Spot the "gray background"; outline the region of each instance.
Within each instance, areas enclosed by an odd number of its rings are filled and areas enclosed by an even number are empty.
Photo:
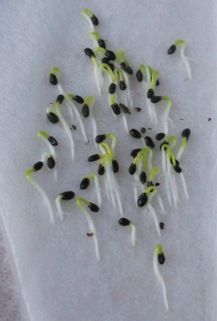
[[[0,64],[1,117],[0,130],[1,140],[0,185],[1,215],[10,251],[12,270],[16,270],[15,285],[22,293],[29,319],[34,321],[81,320],[126,321],[130,320],[181,321],[215,321],[216,311],[216,194],[215,190],[216,160],[215,148],[216,124],[216,1],[123,1],[34,1],[13,1],[1,1],[0,32],[1,41]],[[93,215],[99,235],[100,247],[102,259],[100,264],[96,263],[92,242],[86,238],[87,227],[83,218],[74,207],[71,216],[52,226],[40,198],[25,181],[23,177],[24,170],[37,160],[44,149],[36,137],[38,129],[46,129],[58,138],[60,145],[57,152],[59,161],[58,170],[61,178],[57,187],[54,183],[53,176],[46,172],[38,178],[52,197],[64,190],[73,188],[77,193],[80,177],[96,167],[87,168],[86,157],[95,151],[93,144],[85,146],[77,141],[75,162],[72,167],[67,142],[61,127],[54,128],[46,122],[44,112],[47,105],[55,99],[56,91],[48,83],[48,70],[53,65],[60,66],[64,74],[63,82],[66,89],[82,95],[96,94],[90,61],[82,54],[82,49],[92,45],[88,35],[89,25],[80,15],[82,7],[90,7],[101,20],[99,31],[108,42],[109,47],[125,49],[134,68],[141,63],[151,64],[161,71],[161,83],[159,93],[170,95],[174,100],[174,109],[170,114],[176,126],[170,132],[178,134],[183,127],[190,127],[193,134],[183,164],[191,196],[190,201],[181,201],[178,210],[167,208],[166,216],[158,213],[167,225],[161,241],[166,246],[167,264],[161,269],[167,284],[171,309],[169,314],[164,313],[161,292],[152,271],[152,255],[155,244],[159,242],[150,218],[144,218],[133,204],[130,181],[126,173],[130,161],[129,150],[137,146],[136,142],[125,135],[119,121],[114,121],[106,102],[106,97],[97,98],[96,110],[99,132],[113,130],[118,136],[117,157],[123,165],[119,177],[126,216],[134,220],[138,228],[138,242],[135,251],[129,246],[127,230],[117,227],[118,214],[105,200],[101,213]],[[178,56],[170,57],[166,56],[166,49],[176,38],[184,38],[189,42],[188,55],[194,60],[192,64],[193,82],[185,81],[185,71]],[[129,126],[151,126],[144,111],[140,117],[133,115]],[[135,89],[134,104],[145,107],[142,91],[137,85]],[[84,194],[94,201],[94,192]],[[1,286],[3,301],[7,296],[4,292],[5,286]],[[16,302],[7,308],[12,313]],[[91,129],[87,120],[86,125],[91,136]],[[2,315],[0,320],[7,321],[6,316]],[[212,117],[212,121],[208,123],[208,117]]]

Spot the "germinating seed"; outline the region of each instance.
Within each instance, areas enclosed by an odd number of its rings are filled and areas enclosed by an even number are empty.
[[[94,15],[91,16],[91,20],[93,24],[93,25],[97,26],[99,23],[99,22],[98,18]]]
[[[115,93],[116,89],[116,84],[115,83],[111,83],[109,87],[109,93],[111,94]]]
[[[55,74],[50,73],[49,78],[49,80],[50,84],[55,85],[59,84],[58,83],[58,80]]]
[[[119,115],[121,112],[121,110],[118,104],[116,103],[115,103],[111,105],[112,111],[113,109],[114,114]]]
[[[151,98],[151,102],[153,103],[157,103],[161,101],[162,99],[162,97],[160,96],[155,96]]]
[[[140,177],[140,181],[143,185],[144,184],[146,183],[147,176],[145,172],[143,170],[140,174],[139,179]]]
[[[160,222],[159,225],[160,229],[163,230],[164,230],[165,224],[162,222]]]
[[[167,51],[168,55],[170,55],[174,53],[175,53],[176,49],[176,45],[174,44],[172,45],[171,45]]]
[[[119,171],[119,165],[117,161],[118,160],[112,160],[112,168],[114,173],[120,172]]]
[[[99,47],[106,48],[106,44],[104,40],[103,39],[99,39],[98,42]]]
[[[123,217],[118,220],[120,221],[118,221],[121,226],[129,226],[131,223],[129,219]]]
[[[106,139],[106,135],[104,134],[100,134],[102,135],[97,135],[95,139],[96,144],[97,143],[101,143]]]
[[[151,137],[150,136],[146,136],[145,138],[145,142],[148,148],[149,146],[151,149],[155,148],[155,145]]]
[[[165,260],[165,256],[164,253],[159,253],[158,256],[158,260],[159,264],[162,264],[160,265],[164,264]]]
[[[146,129],[145,127],[141,127],[140,131],[143,135],[144,133],[145,135]]]
[[[120,90],[125,90],[127,87],[125,81],[121,81],[120,80],[119,85]]]
[[[61,94],[57,96],[56,101],[57,102],[60,104],[62,104],[64,100],[64,96]]]
[[[105,172],[105,167],[103,165],[99,164],[98,169],[97,171],[100,176],[103,176]]]
[[[85,177],[85,179],[84,177],[80,183],[80,189],[82,190],[87,189],[88,185],[89,187],[90,182],[89,178]]]
[[[80,96],[78,95],[74,95],[76,96],[72,96],[72,100],[76,101],[77,103],[82,104],[84,103],[84,99]]]
[[[53,169],[55,166],[55,161],[53,157],[51,156],[50,155],[47,159],[47,164],[48,168]]]
[[[93,162],[99,160],[100,159],[100,155],[98,154],[94,154],[90,156],[89,156],[88,160],[89,162]]]
[[[57,140],[52,136],[51,136],[49,137],[48,138],[49,143],[50,142],[52,146],[57,146],[58,144]]]
[[[130,154],[134,159],[141,150],[141,148],[137,148],[137,149],[132,150]]]
[[[99,207],[95,204],[91,202],[90,202],[88,206],[89,209],[93,212],[98,212],[99,211]]]
[[[136,129],[131,129],[129,132],[130,135],[134,138],[140,139],[142,137],[140,132]]]
[[[48,114],[47,112],[47,116],[48,120],[52,123],[55,124],[59,122],[59,119],[57,115],[51,112],[49,112]]]
[[[152,98],[154,97],[154,90],[153,89],[149,89],[147,92],[147,98],[151,99]]]
[[[119,103],[119,105],[123,113],[130,115],[131,113],[131,112],[128,107],[121,103]]]
[[[85,103],[82,107],[81,114],[82,112],[83,117],[88,118],[89,116],[89,106],[86,104]]]
[[[161,132],[157,134],[155,138],[155,139],[159,141],[163,139],[165,136],[165,134]]]
[[[130,175],[134,175],[136,171],[137,167],[136,168],[136,164],[132,163],[131,164],[129,168],[129,171]]]
[[[143,75],[141,71],[142,70],[138,70],[136,73],[136,79],[140,82],[144,81],[143,80]]]
[[[66,191],[62,193],[59,194],[63,197],[60,198],[63,200],[70,200],[74,198],[75,194],[73,191]]]
[[[86,48],[85,47],[84,52],[89,58],[95,57],[95,55],[92,49],[88,48]]]
[[[145,206],[148,200],[148,197],[146,193],[142,193],[139,197],[137,203],[138,207],[141,207]]]
[[[108,56],[109,60],[115,60],[116,58],[116,56],[114,52],[110,50],[106,50],[105,54],[107,58]]]
[[[37,161],[39,162],[36,162],[33,166],[34,171],[39,171],[43,166],[43,162],[41,161]]]

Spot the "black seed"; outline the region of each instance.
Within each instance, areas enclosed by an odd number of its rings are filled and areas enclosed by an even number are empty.
[[[137,203],[138,207],[142,207],[147,203],[148,199],[148,197],[146,193],[142,193],[139,197]]]
[[[64,96],[60,94],[60,95],[57,96],[56,101],[57,102],[60,104],[62,104],[62,103],[64,100]]]
[[[181,173],[182,171],[182,170],[178,164],[177,164],[173,167],[174,169],[177,173]]]
[[[128,65],[124,62],[123,61],[120,65],[121,69],[128,73],[129,75],[133,75],[133,69]]]
[[[162,99],[162,97],[160,96],[155,96],[151,98],[151,102],[153,103],[157,103],[161,101]]]
[[[85,179],[84,177],[80,183],[80,189],[82,190],[87,189],[88,185],[89,187],[90,182],[89,178],[85,177]]]
[[[101,61],[102,63],[109,64],[110,61],[108,57],[103,57]]]
[[[145,142],[148,148],[149,146],[152,150],[155,146],[155,145],[151,137],[150,136],[146,136],[145,138]]]
[[[59,119],[57,115],[51,112],[49,112],[48,114],[47,112],[47,117],[50,122],[54,124],[59,122]]]
[[[95,57],[95,55],[92,49],[88,48],[86,48],[85,47],[84,52],[87,56],[91,58],[91,57]]]
[[[93,24],[94,26],[95,24],[95,26],[99,24],[99,22],[98,18],[94,15],[92,15],[91,20]]]
[[[104,40],[103,39],[99,39],[98,42],[99,47],[106,48],[106,44]]]
[[[152,181],[148,181],[147,183],[147,187],[153,186],[153,182]]]
[[[121,226],[129,226],[131,223],[129,219],[123,217],[118,220],[120,221],[118,221]]]
[[[147,92],[147,98],[151,99],[152,98],[154,97],[154,90],[153,89],[149,89]]]
[[[147,183],[146,182],[147,177],[145,172],[143,170],[140,174],[140,178],[139,176],[140,180],[140,182],[143,184]]]
[[[90,202],[90,205],[89,203],[88,207],[92,212],[98,212],[99,211],[99,207],[94,203]]]
[[[211,121],[212,118],[210,117],[209,116],[208,121]]]
[[[50,73],[49,79],[50,83],[50,84],[55,85],[59,84],[58,83],[58,80],[55,74]]]
[[[159,133],[155,136],[155,139],[159,141],[163,139],[165,136],[165,134],[161,132]]]
[[[97,143],[100,143],[104,141],[106,139],[106,135],[104,134],[100,134],[102,135],[97,135],[95,139],[96,144]]]
[[[72,97],[73,100],[80,104],[84,103],[84,99],[80,96],[78,95],[76,95]]]
[[[50,142],[52,146],[57,146],[58,144],[57,140],[52,136],[51,136],[49,137],[48,138],[49,143]]]
[[[145,134],[146,130],[146,128],[142,127],[141,126],[140,132],[143,134]]]
[[[155,186],[160,186],[160,184],[161,183],[157,182],[156,181]]]
[[[117,161],[118,160],[112,160],[112,168],[114,173],[120,172],[119,171],[119,165]]]
[[[75,194],[73,191],[67,191],[60,194],[62,196],[61,199],[64,200],[70,200],[74,198]]]
[[[100,176],[103,176],[105,172],[105,167],[103,165],[99,164],[98,169],[97,171]]]
[[[36,162],[33,166],[34,171],[39,171],[43,166],[43,162],[41,161],[37,161],[39,162]]]
[[[130,116],[131,112],[128,107],[121,103],[119,105],[121,109],[123,112],[124,113],[129,114]]]
[[[55,166],[55,161],[53,157],[51,156],[50,155],[47,159],[47,164],[48,168],[53,169]]]
[[[170,55],[174,53],[175,53],[176,49],[176,45],[174,44],[172,45],[171,45],[167,51],[167,54]]]
[[[183,130],[182,133],[182,137],[184,137],[188,140],[190,136],[191,132],[189,128],[187,128]]]
[[[151,193],[155,191],[154,187],[152,190],[151,188],[149,192]]]
[[[91,237],[95,234],[92,232],[87,232],[86,235],[89,237]]]
[[[160,84],[159,78],[158,80],[157,78],[156,85],[157,86],[161,85]]]
[[[138,107],[134,107],[134,108],[137,112],[141,112],[142,108]]]
[[[106,64],[112,69],[110,70],[114,71],[115,67],[113,63],[110,62]]]
[[[100,155],[98,154],[94,154],[92,155],[88,158],[89,163],[90,162],[93,162],[99,160],[100,159]]]
[[[77,126],[73,124],[71,127],[71,129],[76,130],[77,130]]]
[[[83,117],[87,118],[88,116],[89,118],[89,106],[86,104],[85,103],[82,107],[81,114],[82,112]]]
[[[160,229],[163,230],[164,230],[165,224],[162,222],[160,222],[159,225]]]
[[[125,81],[121,81],[120,80],[119,85],[120,90],[125,90],[127,87]]]
[[[129,171],[130,175],[133,175],[136,171],[137,168],[136,165],[137,164],[131,163],[130,168],[129,166]]]
[[[116,103],[112,104],[111,107],[112,109],[114,114],[119,115],[121,112],[121,110],[118,104]]]
[[[111,94],[115,93],[116,89],[116,84],[115,83],[111,83],[109,87],[109,93]]]
[[[141,148],[137,148],[137,149],[132,150],[130,154],[134,159],[141,150]]]
[[[162,264],[160,265],[164,264],[165,260],[165,258],[164,253],[160,253],[159,255],[158,253],[158,260],[159,264]]]
[[[114,52],[110,50],[106,50],[105,56],[107,57],[111,60],[115,60],[116,58],[116,56]]]
[[[129,132],[130,135],[135,138],[140,139],[142,137],[140,132],[139,131],[135,129],[131,129]]]
[[[143,81],[143,72],[142,74],[141,70],[138,70],[136,73],[136,78],[139,82]]]

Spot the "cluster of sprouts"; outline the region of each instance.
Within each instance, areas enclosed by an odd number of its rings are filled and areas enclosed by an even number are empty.
[[[128,139],[140,144],[130,152],[131,160],[128,170],[132,184],[134,199],[134,210],[143,212],[145,219],[148,214],[152,220],[159,239],[166,224],[160,220],[160,215],[165,212],[165,203],[172,207],[177,208],[181,196],[189,197],[184,171],[183,155],[188,143],[191,132],[189,128],[183,129],[180,136],[171,135],[169,131],[171,122],[169,115],[173,105],[173,101],[169,96],[157,94],[160,90],[160,72],[148,64],[140,64],[134,76],[142,86],[145,96],[145,112],[148,116],[149,124],[162,129],[153,137],[147,133],[146,127],[129,129],[130,116],[134,110],[141,111],[141,107],[134,107],[131,92],[131,80],[134,75],[133,69],[127,59],[125,52],[121,49],[114,51],[109,49],[107,43],[102,37],[97,29],[100,21],[90,9],[83,9],[82,14],[90,24],[90,38],[92,42],[92,49],[88,47],[84,49],[85,55],[91,60],[97,89],[99,96],[106,94],[108,106],[117,122],[121,119]],[[49,214],[51,222],[63,221],[66,214],[64,207],[65,202],[71,205],[72,211],[76,208],[84,215],[89,229],[86,235],[94,241],[95,254],[98,261],[100,258],[98,237],[92,213],[99,211],[104,200],[103,195],[118,214],[117,223],[130,232],[130,241],[134,248],[136,244],[136,223],[127,217],[129,213],[123,209],[121,193],[121,187],[118,182],[120,166],[116,156],[118,139],[113,132],[98,134],[95,105],[96,100],[94,96],[87,96],[83,97],[77,94],[65,91],[62,82],[62,73],[59,67],[53,66],[49,72],[49,82],[56,90],[56,97],[54,102],[47,107],[46,112],[47,119],[54,129],[58,124],[62,127],[69,143],[72,162],[75,158],[77,145],[84,143],[80,140],[81,136],[85,144],[91,143],[96,152],[87,158],[88,163],[97,163],[98,167],[94,171],[90,169],[80,179],[80,191],[88,190],[94,188],[97,204],[83,197],[72,190],[68,190],[58,193],[55,199],[51,200],[45,190],[35,179],[40,172],[47,170],[53,172],[57,182],[57,169],[59,165],[56,150],[58,146],[57,139],[42,129],[36,134],[47,148],[33,166],[25,171],[25,176],[42,197]],[[157,279],[162,288],[163,299],[166,310],[169,308],[166,285],[159,266],[164,264],[166,259],[163,245],[159,243],[154,247],[153,260],[153,269]],[[186,41],[178,39],[167,50],[168,55],[172,55],[179,49],[181,59],[187,70],[188,79],[192,80],[189,58],[185,56]],[[88,137],[85,126],[85,119],[89,119],[92,127],[92,137]],[[73,123],[77,124],[81,135],[76,136],[71,129]],[[163,108],[162,120],[160,122],[158,109]]]

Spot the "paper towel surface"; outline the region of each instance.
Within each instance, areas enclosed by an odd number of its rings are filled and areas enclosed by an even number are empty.
[[[11,249],[23,298],[31,321],[88,320],[118,321],[143,320],[168,321],[215,321],[216,311],[216,189],[215,185],[216,141],[216,70],[217,65],[216,50],[216,22],[217,6],[214,0],[209,2],[188,0],[178,1],[155,0],[83,1],[55,0],[1,2],[0,33],[1,39],[0,66],[1,116],[0,120],[1,148],[0,176],[1,190],[1,216]],[[130,161],[129,152],[139,144],[125,134],[120,120],[115,121],[108,107],[106,95],[101,98],[97,96],[91,63],[83,53],[83,48],[93,46],[89,37],[89,25],[80,14],[83,7],[90,7],[100,20],[99,31],[112,49],[123,48],[134,69],[141,63],[151,64],[161,72],[159,93],[171,96],[175,103],[170,115],[176,126],[169,133],[178,134],[185,127],[191,127],[192,136],[183,159],[183,164],[190,194],[190,201],[180,201],[178,209],[168,208],[166,215],[158,214],[167,226],[161,240],[157,236],[150,217],[144,217],[133,204],[132,187],[127,171]],[[96,262],[92,240],[86,237],[87,227],[84,219],[74,206],[71,216],[51,226],[47,212],[40,197],[24,179],[23,171],[38,160],[44,148],[36,136],[38,129],[45,129],[59,140],[59,146],[57,150],[59,179],[57,186],[51,173],[45,172],[37,177],[52,199],[63,190],[73,189],[78,194],[80,178],[96,168],[87,164],[87,157],[96,151],[92,142],[87,146],[76,139],[76,157],[72,167],[68,142],[61,127],[48,124],[45,115],[45,108],[56,99],[57,92],[48,83],[48,71],[55,64],[64,72],[63,84],[67,91],[72,91],[83,96],[92,94],[96,96],[96,115],[99,133],[113,131],[117,134],[117,158],[122,165],[118,180],[121,188],[125,214],[138,225],[138,243],[134,251],[130,245],[128,231],[117,226],[118,214],[104,198],[102,211],[92,215],[98,231],[101,258],[101,263]],[[160,288],[152,269],[153,248],[160,240],[164,244],[167,260],[161,270],[167,285],[171,312],[165,313]],[[166,53],[168,46],[177,38],[188,40],[187,54],[193,59],[192,66],[193,82],[185,81],[186,75],[178,55],[169,58]],[[132,117],[129,127],[152,127],[145,111]],[[140,86],[133,81],[131,88],[135,87],[134,104],[146,108]],[[90,190],[83,195],[94,201],[94,191]],[[85,123],[91,138],[91,127],[87,119]]]

